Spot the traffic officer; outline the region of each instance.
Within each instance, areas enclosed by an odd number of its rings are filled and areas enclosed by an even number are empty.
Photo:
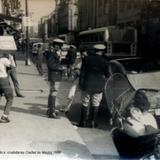
[[[81,119],[79,125],[80,126],[85,127],[87,124],[87,116],[89,105],[91,104],[90,108],[91,107],[89,115],[91,122],[91,127],[95,127],[96,125],[96,119],[98,111],[99,106],[102,99],[102,94],[104,86],[106,81],[106,77],[110,76],[109,75],[108,66],[108,61],[103,58],[102,55],[105,48],[105,45],[99,44],[97,44],[93,46],[93,50],[83,59],[80,74],[79,83],[80,87],[82,90],[82,100]]]

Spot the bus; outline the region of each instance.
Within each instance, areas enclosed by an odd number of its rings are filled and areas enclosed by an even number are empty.
[[[109,27],[105,27],[87,30],[85,31],[81,31],[79,34],[79,50],[82,51],[86,51],[92,49],[93,45],[96,44],[105,44],[106,48],[105,53],[105,55],[113,57],[125,57],[136,56],[137,50],[137,30],[133,27],[127,27],[121,28],[117,26],[107,26]]]

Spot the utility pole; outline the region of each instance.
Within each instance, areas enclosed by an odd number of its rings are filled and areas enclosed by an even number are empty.
[[[94,20],[94,28],[98,27],[97,26],[97,7],[98,3],[97,2],[99,1],[95,0],[94,0],[94,4],[93,8],[94,6],[93,11],[95,10],[94,17],[95,17]]]
[[[26,27],[26,37],[25,50],[25,65],[31,65],[30,61],[29,50],[29,29],[27,24]],[[28,0],[25,0],[25,15],[27,19],[28,17]]]

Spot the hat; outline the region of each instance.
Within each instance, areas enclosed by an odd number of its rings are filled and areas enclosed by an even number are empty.
[[[56,38],[52,41],[56,43],[64,43],[64,41],[62,39]]]
[[[97,44],[92,47],[95,49],[100,50],[104,50],[106,48],[105,45],[101,44]]]
[[[76,46],[75,45],[71,45],[69,46],[76,49]]]

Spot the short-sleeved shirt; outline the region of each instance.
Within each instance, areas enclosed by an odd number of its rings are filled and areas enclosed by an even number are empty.
[[[7,67],[10,67],[11,63],[9,59],[4,57],[2,58],[0,58],[0,78],[6,78],[8,76],[7,71]]]
[[[9,54],[9,59],[11,63],[12,67],[16,67],[16,65],[13,55]]]

